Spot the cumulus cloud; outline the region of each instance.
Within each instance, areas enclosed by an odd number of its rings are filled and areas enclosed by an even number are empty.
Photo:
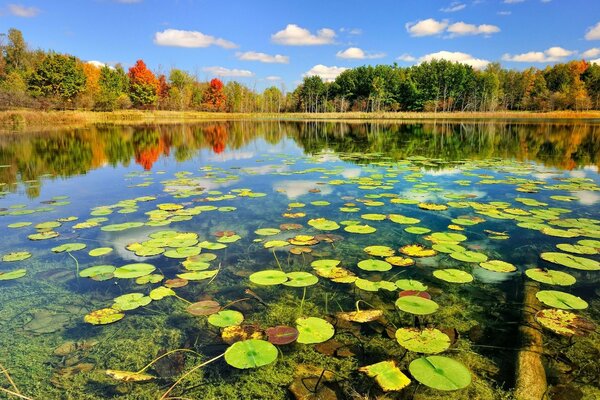
[[[191,31],[172,29],[167,29],[163,31],[155,33],[154,43],[161,46],[166,46],[190,48],[205,48],[214,45],[228,49],[238,47],[235,43],[221,38],[217,38],[197,31]]]
[[[370,59],[381,58],[385,56],[385,53],[368,53],[357,47],[351,47],[343,51],[339,51],[335,54],[338,58],[349,59]]]
[[[238,59],[248,61],[257,61],[265,63],[282,63],[286,64],[289,63],[289,57],[277,54],[278,55],[270,55],[265,53],[259,52],[250,51],[246,52],[238,52],[236,55]]]
[[[440,34],[445,31],[448,25],[448,21],[438,21],[432,18],[427,19],[418,21],[416,23],[412,22],[407,23],[405,26],[410,35],[416,37],[426,36],[430,36]]]
[[[331,66],[327,66],[320,64],[316,64],[318,65],[313,66],[310,70],[303,74],[304,77],[317,76],[321,77],[324,81],[329,82],[335,80],[336,77],[344,71],[348,69],[344,67]]]
[[[448,7],[442,8],[439,10],[442,12],[450,13],[459,11],[465,8],[466,6],[467,5],[459,2],[452,2]]]
[[[498,26],[487,24],[483,24],[479,25],[469,24],[462,22],[452,23],[446,30],[453,36],[476,35],[484,35],[488,36],[494,33],[500,32],[500,28]]]
[[[512,55],[507,53],[502,56],[502,60],[506,61],[521,62],[538,62],[542,63],[560,61],[576,52],[569,50],[556,46],[550,48],[543,51],[532,51],[524,53]]]
[[[489,60],[475,58],[471,55],[466,53],[461,52],[439,51],[439,52],[427,54],[419,58],[419,62],[425,62],[435,60],[444,60],[466,64],[471,66],[476,69],[481,69],[486,67],[490,62]]]
[[[23,5],[17,4],[8,4],[8,11],[13,15],[18,17],[27,18],[31,18],[36,16],[42,11],[38,8],[34,7],[28,7]]]
[[[207,72],[214,75],[222,77],[250,77],[255,76],[253,72],[247,70],[237,69],[229,69],[224,67],[216,66],[207,67],[203,68],[203,71]]]
[[[286,28],[271,35],[271,40],[275,43],[285,45],[303,46],[314,45],[322,45],[331,44],[335,41],[336,34],[334,30],[327,28],[319,29],[316,34],[312,34],[309,30],[301,27],[295,24],[288,24]]]
[[[589,59],[593,57],[598,57],[596,56],[600,55],[600,48],[591,48],[582,53],[581,56],[586,59]]]
[[[86,63],[94,66],[98,68],[102,68],[106,66],[107,66],[112,69],[114,69],[115,68],[105,63],[95,60],[90,60],[86,62]]]
[[[413,56],[407,53],[404,53],[398,57],[397,56],[397,60],[403,61],[406,62],[412,62],[416,61],[416,58]]]
[[[585,35],[585,39],[590,40],[600,40],[600,22],[597,23],[597,24],[593,26],[588,28]]]
[[[600,65],[600,58],[596,58],[598,59],[589,60],[591,64],[592,63],[595,64]]]

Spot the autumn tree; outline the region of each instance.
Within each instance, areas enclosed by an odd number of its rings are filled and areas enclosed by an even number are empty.
[[[158,96],[158,81],[155,75],[147,68],[145,63],[141,59],[136,61],[136,64],[128,70],[129,84],[129,91],[130,97],[134,105],[140,107],[147,107],[156,104]]]
[[[72,56],[54,53],[50,53],[32,74],[29,79],[28,84],[31,94],[36,97],[42,96],[59,98],[65,101],[70,102],[80,93],[85,89],[86,81],[86,76],[80,62],[76,58]]]
[[[203,97],[203,102],[206,108],[212,111],[224,111],[226,103],[226,97],[223,91],[223,83],[219,78],[215,78],[210,81],[209,85],[205,91]]]

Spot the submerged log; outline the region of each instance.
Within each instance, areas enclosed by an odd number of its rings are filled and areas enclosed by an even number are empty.
[[[534,316],[540,308],[540,304],[536,297],[539,286],[536,282],[526,281],[524,284],[522,318],[522,322],[519,327],[520,343],[521,343],[520,350],[517,356],[515,394],[516,400],[541,400],[546,398],[545,394],[547,390],[547,380],[542,358],[543,350],[543,342],[541,328],[535,320]]]

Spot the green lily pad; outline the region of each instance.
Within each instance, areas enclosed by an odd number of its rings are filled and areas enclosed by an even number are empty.
[[[346,226],[344,229],[346,232],[358,234],[370,234],[376,232],[376,228],[372,227],[368,225],[349,225],[351,226]]]
[[[401,310],[412,314],[419,315],[426,315],[434,313],[440,307],[437,303],[432,300],[428,299],[418,296],[411,295],[409,296],[404,296],[397,299],[395,303],[396,307]]]
[[[473,276],[467,272],[457,269],[440,269],[433,272],[433,275],[437,278],[447,282],[454,283],[468,283],[473,281]]]
[[[585,270],[589,271],[596,270],[600,270],[600,262],[590,259],[582,257],[575,256],[570,254],[554,252],[545,252],[539,255],[543,260],[568,267],[580,270]]]
[[[436,389],[446,391],[450,391],[462,389],[470,385],[471,381],[471,372],[461,363],[448,357],[438,356],[426,356],[412,361],[409,366],[409,370],[412,376],[418,381],[426,386]]]
[[[255,230],[255,234],[262,236],[270,236],[279,234],[281,232],[279,229],[275,228],[263,228]]]
[[[296,319],[297,329],[299,331],[299,335],[297,341],[299,343],[305,344],[320,343],[327,341],[334,335],[335,331],[333,325],[323,319],[314,317],[305,317]]]
[[[88,254],[93,257],[98,257],[103,256],[109,254],[113,251],[113,249],[109,247],[99,247],[101,248],[97,248],[90,250]]]
[[[267,341],[255,339],[251,339],[247,340],[239,341],[231,345],[225,352],[225,361],[230,365],[236,368],[241,369],[255,368],[269,364],[275,361],[278,355],[278,351],[276,347]]]
[[[122,319],[126,315],[118,310],[111,308],[103,308],[105,309],[96,310],[91,312],[84,317],[84,321],[91,324],[96,325],[101,325],[113,323]]]
[[[400,279],[395,282],[396,285],[399,289],[404,290],[427,291],[428,287],[419,281],[410,279]]]
[[[218,327],[224,327],[240,325],[243,322],[244,318],[243,314],[241,312],[233,310],[224,310],[216,313],[212,314],[208,317],[208,322],[212,325]]]
[[[13,228],[15,229],[17,228],[21,228],[26,227],[32,225],[32,223],[30,222],[15,222],[17,223],[13,223],[6,226],[9,228]]]
[[[319,260],[316,260],[311,263],[311,267],[316,268],[314,269],[321,268],[330,268],[337,267],[341,262],[340,260],[330,259],[323,259]]]
[[[26,269],[19,269],[15,270],[6,272],[0,272],[0,281],[17,279],[22,277],[26,275]]]
[[[210,270],[206,271],[196,271],[178,274],[177,275],[178,278],[192,281],[193,280],[203,280],[211,278],[215,276],[218,272],[217,270]]]
[[[491,260],[489,261],[483,262],[479,264],[482,268],[495,272],[508,273],[516,271],[518,269],[512,264],[504,261],[498,260]]]
[[[421,221],[418,219],[414,218],[405,216],[398,214],[390,214],[391,215],[388,215],[389,220],[390,220],[395,223],[402,224],[410,225],[419,223]]]
[[[589,255],[595,255],[599,253],[597,249],[594,247],[585,246],[580,244],[568,244],[562,243],[564,244],[557,244],[556,247],[561,250],[566,252],[578,254]]]
[[[404,229],[404,231],[409,233],[416,234],[425,234],[431,232],[431,229],[423,227],[415,226],[411,226],[413,227],[408,227]]]
[[[360,216],[362,219],[374,221],[381,221],[386,219],[386,216],[382,214],[364,214]]]
[[[367,291],[375,292],[381,289],[387,290],[389,291],[393,291],[397,289],[396,285],[392,282],[387,281],[383,280],[379,281],[373,281],[365,279],[359,278],[354,281],[357,288]]]
[[[59,236],[59,233],[54,231],[45,231],[38,233],[29,235],[28,237],[29,239],[34,241],[51,239]]]
[[[541,302],[549,306],[562,309],[585,309],[588,307],[588,303],[579,297],[564,292],[552,290],[540,290],[536,295],[537,299]]]
[[[364,372],[369,376],[374,378],[381,388],[385,391],[397,391],[401,390],[410,384],[411,380],[397,367],[394,361],[383,361],[378,363],[359,368],[359,371]]]
[[[137,308],[148,305],[152,300],[149,296],[146,296],[142,293],[131,293],[119,296],[114,299],[115,304],[114,304],[113,308],[121,311],[138,309]]]
[[[203,249],[214,250],[218,250],[223,249],[227,247],[227,245],[223,243],[217,243],[206,241],[200,242],[197,246]]]
[[[305,287],[313,285],[318,283],[318,277],[310,273],[301,271],[299,272],[291,272],[286,274],[289,281],[283,282],[283,285],[293,287]]]
[[[152,265],[144,263],[135,263],[133,264],[128,264],[118,268],[114,272],[114,277],[124,279],[133,278],[137,278],[151,273],[157,268]]]
[[[252,274],[249,276],[250,281],[256,284],[265,286],[282,284],[288,280],[288,276],[283,271],[277,270],[264,270]]]
[[[80,277],[92,278],[99,275],[103,275],[110,274],[111,278],[116,268],[111,265],[97,265],[99,266],[94,266],[84,269],[79,272]]]
[[[466,236],[458,233],[446,232],[436,232],[429,235],[433,240],[438,243],[456,243],[461,242],[467,240]]]
[[[273,248],[279,248],[289,246],[290,244],[289,242],[282,240],[271,240],[273,241],[268,241],[263,244],[264,248],[268,248],[266,249]]]
[[[148,296],[153,300],[160,300],[164,298],[165,297],[172,296],[176,295],[175,291],[169,288],[163,286],[159,286],[151,291]]]
[[[312,219],[308,221],[308,225],[309,225],[315,228],[315,229],[328,231],[335,230],[339,229],[341,227],[334,221],[328,220],[324,218],[319,218],[315,219]]]
[[[368,246],[363,249],[366,253],[372,256],[385,257],[389,257],[394,255],[395,254],[395,250],[387,246],[375,245],[373,246]]]
[[[199,247],[183,247],[171,249],[161,254],[166,257],[173,258],[177,258],[181,259],[191,257],[200,254],[201,250]]]
[[[468,250],[462,246],[458,244],[452,243],[437,243],[432,245],[432,248],[437,251],[443,253],[452,254],[450,253],[460,252],[464,252]]]
[[[19,252],[14,252],[3,255],[2,260],[2,261],[7,262],[11,262],[22,261],[27,259],[31,257],[33,255],[29,252],[25,251],[21,251]]]
[[[103,231],[110,232],[114,232],[123,231],[129,229],[140,227],[144,225],[144,223],[140,222],[126,222],[128,223],[116,224],[108,225],[101,227],[102,232]]]
[[[530,278],[536,281],[547,284],[553,285],[566,286],[570,286],[576,282],[576,278],[569,274],[561,271],[551,270],[546,270],[539,268],[533,268],[525,271],[525,274]]]
[[[460,261],[467,262],[479,263],[484,262],[488,260],[488,258],[485,254],[473,251],[467,251],[463,252],[455,252],[450,254],[450,257]]]
[[[433,354],[442,352],[448,349],[451,343],[450,338],[445,333],[433,328],[428,328],[420,330],[415,328],[401,328],[396,331],[395,335],[396,339],[400,345],[410,351],[421,353]]]
[[[386,261],[370,259],[368,260],[362,260],[357,264],[360,269],[368,271],[388,271],[392,269],[392,265]]]
[[[69,252],[81,250],[86,248],[87,246],[86,244],[80,243],[67,243],[69,244],[65,244],[52,248],[51,250],[56,253]]]
[[[160,274],[151,274],[139,277],[135,280],[136,284],[143,285],[150,283],[154,284],[157,283],[161,282],[164,278],[164,276]]]

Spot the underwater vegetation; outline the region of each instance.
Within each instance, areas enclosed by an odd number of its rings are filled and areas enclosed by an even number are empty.
[[[522,342],[523,327],[534,331],[541,343],[534,356],[541,364],[546,399],[592,399],[600,396],[598,359],[600,355],[598,282],[600,275],[600,180],[594,167],[570,171],[505,157],[399,155],[397,146],[386,151],[367,140],[362,149],[340,150],[341,141],[332,140],[331,147],[307,153],[297,145],[310,136],[289,140],[274,134],[229,151],[197,152],[184,162],[167,151],[169,141],[159,137],[145,140],[131,127],[138,143],[162,143],[161,153],[169,156],[136,166],[128,160],[141,158],[140,152],[119,158],[126,165],[100,168],[85,175],[39,182],[4,182],[11,187],[0,200],[0,344],[0,398],[156,399],[194,398],[211,399],[522,399],[516,357],[532,344]],[[30,196],[29,186],[40,189],[41,202]],[[87,132],[71,134],[83,142]]]

